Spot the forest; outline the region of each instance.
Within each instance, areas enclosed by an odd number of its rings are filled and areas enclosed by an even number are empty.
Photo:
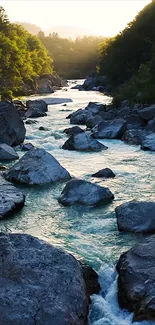
[[[134,20],[128,24],[124,30],[114,37],[110,38],[90,36],[78,37],[74,40],[60,37],[57,33],[52,33],[47,36],[40,30],[36,37],[18,24],[11,24],[4,10],[1,6],[0,9],[0,95],[8,93],[11,95],[9,96],[21,94],[26,84],[32,85],[35,81],[35,78],[45,75],[55,73],[66,79],[83,79],[96,73],[107,77],[114,96],[114,103],[118,105],[122,99],[127,99],[132,102],[151,103],[155,101],[155,26],[154,22],[155,12],[155,0],[152,0],[150,4],[146,5],[142,11],[138,13]],[[29,24],[24,24],[25,28],[29,29]]]
[[[153,0],[151,3],[144,7],[144,8],[126,28],[115,37],[108,40],[100,45],[100,65],[99,70],[101,75],[106,75],[109,79],[109,81],[113,88],[113,92],[115,96],[114,102],[119,104],[120,100],[128,99],[133,102],[150,103],[155,102],[155,23],[154,25],[155,17],[155,1]]]
[[[82,37],[78,37],[74,40],[65,38],[61,38],[57,33],[53,33],[46,37],[43,32],[39,32],[38,36],[52,57],[53,59],[53,63],[54,69],[59,76],[69,79],[76,79],[85,78],[90,75],[96,72],[96,69],[99,63],[99,44],[104,41],[104,37],[86,36]]]
[[[43,45],[41,41],[37,37],[30,34],[21,26],[14,24],[10,23],[4,9],[0,6],[0,93],[2,97],[8,95],[10,96],[22,93],[22,89],[27,84],[31,84],[34,82],[34,78],[40,76],[44,74],[51,74],[53,71],[52,63],[52,59],[48,52]]]

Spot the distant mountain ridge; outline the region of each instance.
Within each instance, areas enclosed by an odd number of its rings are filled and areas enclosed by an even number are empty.
[[[52,27],[49,29],[44,31],[45,35],[47,36],[50,34],[54,33],[58,33],[59,36],[63,38],[70,38],[74,40],[75,39],[79,36],[80,37],[92,35],[94,35],[90,29],[85,28],[73,26],[54,26],[56,27]],[[42,29],[38,26],[34,24],[23,22],[15,22],[16,24],[21,25],[30,33],[34,35],[37,35],[41,30]]]
[[[15,23],[24,27],[27,31],[33,35],[37,35],[41,30],[42,29],[38,26],[34,24],[23,22],[15,22]]]

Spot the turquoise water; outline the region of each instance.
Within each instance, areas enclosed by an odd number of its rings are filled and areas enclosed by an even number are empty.
[[[107,280],[111,273],[109,267],[113,267],[121,253],[125,251],[135,243],[141,240],[142,235],[127,234],[119,233],[117,229],[115,213],[115,207],[124,202],[133,199],[140,199],[155,200],[155,158],[154,153],[146,152],[141,151],[138,146],[129,146],[120,141],[114,140],[105,140],[101,142],[108,146],[108,150],[98,153],[82,153],[62,150],[61,147],[67,138],[63,131],[65,128],[70,126],[67,115],[79,108],[84,108],[91,101],[97,101],[105,103],[110,102],[110,98],[94,92],[82,92],[70,89],[66,92],[58,91],[51,97],[57,97],[70,98],[74,101],[65,105],[50,105],[47,117],[36,119],[38,123],[31,125],[26,125],[27,131],[26,142],[30,142],[37,147],[42,147],[53,155],[69,171],[71,175],[108,187],[115,194],[115,200],[110,205],[97,208],[83,207],[63,207],[58,202],[58,198],[65,184],[59,184],[42,187],[21,187],[27,195],[25,206],[22,211],[12,218],[1,221],[1,231],[8,231],[26,233],[36,236],[49,242],[54,245],[63,247],[79,258],[82,258],[101,274],[101,281],[106,278],[105,284],[110,283],[107,292],[111,295],[111,299],[106,297],[98,296],[93,297],[93,308],[92,315],[98,315],[97,320],[91,316],[90,325],[126,325],[131,324],[132,315],[126,314],[118,309],[116,298],[116,282],[114,278],[109,282]],[[105,167],[111,168],[116,174],[116,179],[104,180],[90,177],[92,174]],[[40,126],[46,127],[48,131],[39,131]],[[23,154],[19,150],[19,155]]]

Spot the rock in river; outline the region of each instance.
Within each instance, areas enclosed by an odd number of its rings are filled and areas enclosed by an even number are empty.
[[[120,205],[120,206],[116,207],[116,213],[118,228],[119,231],[137,232],[146,233],[155,233],[155,202],[138,201],[134,200],[133,200]]]
[[[25,195],[20,191],[13,186],[9,184],[3,184],[1,185],[0,186],[0,219],[2,219],[13,214],[15,212],[20,210],[24,205],[25,199]]]
[[[28,100],[26,103],[26,107],[29,109],[38,109],[43,112],[47,112],[48,110],[48,106],[45,101],[41,100]]]
[[[137,244],[131,249],[125,253],[122,254],[119,260],[117,265],[118,277],[118,297],[119,303],[122,308],[134,313],[133,321],[151,320],[155,322],[155,236],[152,237],[144,241],[143,243]]]
[[[103,178],[101,177],[106,178],[114,178],[116,176],[112,170],[108,168],[103,168],[105,169],[100,170],[96,173],[92,175],[92,177],[96,177],[101,178],[99,177]]]
[[[141,144],[141,148],[142,150],[151,151],[155,151],[155,133],[153,133],[146,135],[143,139]]]
[[[121,139],[126,129],[126,124],[124,120],[122,119],[114,119],[116,120],[108,121],[110,120],[101,122],[92,129],[93,135],[95,138],[99,138],[116,139]]]
[[[75,179],[68,182],[63,190],[59,199],[60,203],[66,206],[70,206],[76,204],[78,204],[90,206],[94,206],[111,202],[114,198],[114,196],[108,188],[102,187],[93,183],[78,179]]]
[[[34,146],[30,143],[24,143],[21,148],[23,152],[24,151],[28,151],[34,148]]]
[[[50,154],[43,149],[35,148],[26,153],[19,161],[19,162],[12,167],[9,171],[5,173],[5,178],[10,181],[12,182],[23,183],[33,185],[40,185],[48,183],[53,183],[57,181],[64,181],[70,179],[70,175],[66,169],[62,167],[56,159]]]
[[[15,146],[18,145],[23,142],[25,137],[26,131],[24,124],[19,115],[14,105],[8,102],[0,102],[0,143],[5,143],[11,146]]]
[[[82,132],[84,133],[79,133],[71,136],[64,144],[62,147],[64,149],[69,150],[86,151],[92,151],[96,152],[108,149],[109,148],[100,143],[95,139],[91,136],[90,132]]]
[[[88,312],[88,299],[85,282],[83,276],[82,269],[78,261],[70,254],[59,248],[53,246],[32,236],[24,234],[8,234],[0,233],[0,284],[1,288],[0,299],[0,312],[1,324],[6,325],[86,325]]]
[[[90,118],[92,117],[92,113],[90,111],[86,110],[78,109],[80,110],[76,110],[78,111],[72,113],[69,117],[70,117],[70,123],[73,124],[81,125],[85,125],[86,121]]]
[[[8,145],[4,143],[1,143],[0,146],[0,161],[10,161],[15,160],[19,158],[18,155],[14,149]]]
[[[66,128],[64,131],[65,133],[70,136],[75,134],[82,133],[85,131],[78,126],[72,126],[74,127]]]

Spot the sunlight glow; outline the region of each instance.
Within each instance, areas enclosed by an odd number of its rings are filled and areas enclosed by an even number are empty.
[[[151,1],[143,0],[109,0],[93,1],[85,0],[55,1],[51,0],[47,1],[27,0],[28,1],[18,0],[5,0],[0,1],[0,5],[3,6],[7,13],[11,22],[16,21],[33,23],[39,26],[42,30],[46,30],[56,26],[72,26],[81,27],[88,30],[88,33],[94,35],[100,35],[111,36],[115,35],[125,27],[127,23],[129,23],[141,9]]]

